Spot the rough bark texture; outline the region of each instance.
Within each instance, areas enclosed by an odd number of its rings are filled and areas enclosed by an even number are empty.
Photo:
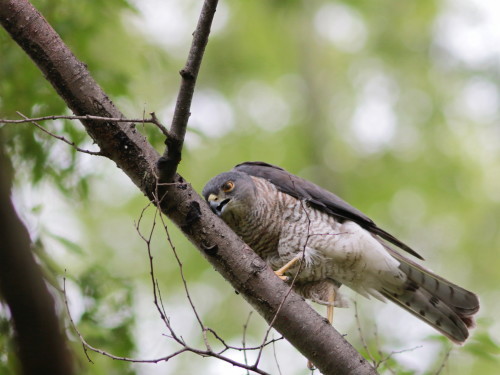
[[[273,319],[289,287],[275,276],[271,269],[217,217],[211,213],[204,201],[181,176],[175,175],[173,185],[163,190],[162,211],[177,225],[213,266],[269,323]],[[92,78],[82,62],[78,61],[42,16],[26,0],[0,0],[0,22],[13,38],[27,53],[75,114],[124,117]],[[375,374],[376,372],[343,337],[301,298],[292,292],[286,299],[274,323],[274,327],[305,356],[314,362],[323,374]],[[150,200],[156,189],[156,165],[159,155],[132,124],[84,121],[84,126],[103,152],[120,167]]]
[[[33,256],[29,235],[27,230],[17,215],[10,199],[10,179],[7,159],[4,157],[0,138],[0,293],[9,307],[14,325],[18,356],[22,373],[26,375],[42,374],[65,375],[73,375],[72,359],[63,334],[56,314],[54,301],[44,281],[42,273]]]

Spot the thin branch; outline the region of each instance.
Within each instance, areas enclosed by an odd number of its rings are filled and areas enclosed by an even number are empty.
[[[167,361],[175,356],[187,351],[191,351],[191,348],[184,347],[177,351],[169,355],[160,358],[152,359],[139,359],[113,355],[103,350],[94,347],[87,342],[81,333],[78,329],[70,313],[69,306],[66,289],[66,277],[63,277],[63,297],[67,313],[72,327],[78,336],[84,347],[85,354],[90,362],[93,362],[88,355],[87,349],[116,360],[138,363],[156,363],[164,361]]]
[[[221,354],[229,350],[233,350],[240,351],[244,352],[244,356],[247,351],[251,351],[260,350],[262,346],[267,346],[276,342],[285,339],[282,337],[280,337],[276,339],[272,339],[259,346],[248,347],[244,345],[241,347],[233,346],[226,343],[225,340],[220,337],[216,332],[216,331],[208,327],[207,326],[206,331],[212,334],[224,347],[225,348],[217,353]]]
[[[181,160],[182,149],[184,141],[188,120],[190,116],[190,109],[197,79],[206,46],[207,45],[212,23],[216,10],[218,0],[205,0],[201,12],[193,38],[186,64],[180,72],[182,78],[173,117],[172,123],[169,131],[171,136],[167,138],[165,142],[167,146],[163,155],[158,162],[158,168],[160,171],[160,178],[161,182],[170,182],[176,173],[177,167]]]
[[[254,366],[250,366],[243,364],[224,356],[220,355],[209,350],[200,350],[183,344],[181,348],[173,353],[159,358],[151,359],[141,359],[117,356],[98,348],[94,347],[87,342],[77,327],[70,313],[66,289],[66,279],[64,276],[63,281],[63,298],[67,313],[72,327],[78,336],[84,348],[84,351],[89,361],[93,363],[88,354],[87,350],[89,350],[112,359],[122,361],[134,363],[153,363],[166,362],[182,353],[189,352],[205,357],[213,357],[231,364],[234,366],[249,370],[262,375],[270,375],[270,374]]]
[[[67,144],[71,146],[78,151],[84,153],[97,156],[103,156],[103,152],[99,151],[98,152],[86,150],[79,147],[73,142],[66,139],[65,137],[56,135],[46,129],[32,119],[30,119],[20,112],[19,111],[16,113],[25,119],[23,122],[30,122],[42,131],[52,137],[62,141]]]
[[[124,118],[108,117],[89,115],[78,116],[76,115],[53,115],[30,118],[22,115],[25,118],[21,120],[4,119],[0,119],[0,123],[11,124],[17,124],[30,122],[37,121],[51,121],[63,119],[68,120],[90,120],[100,122],[117,122],[140,123],[150,123],[154,124],[158,126],[164,127],[161,123],[156,116],[154,112],[150,112],[151,118],[133,119]],[[165,127],[164,131],[168,131]]]
[[[372,354],[369,348],[365,338],[361,327],[361,323],[359,317],[357,301],[355,299],[354,303],[355,315],[355,319],[358,331],[361,341],[363,347],[372,362],[375,369],[379,369],[383,364],[388,362],[394,355],[413,351],[422,347],[423,346],[416,346],[412,348],[395,351],[391,351],[390,353],[386,354],[381,350],[381,346],[378,339],[378,334],[376,328],[374,333],[377,350],[377,353],[380,359],[376,359]],[[391,373],[395,372],[387,366],[387,368]]]
[[[360,337],[361,342],[363,347],[373,364],[375,366],[377,362],[375,358],[373,357],[365,339],[361,326],[361,323],[359,317],[357,300],[354,300],[354,314],[358,332]]]
[[[395,355],[414,351],[415,350],[422,348],[422,344],[411,348],[394,351],[392,351],[384,357],[379,360],[375,365],[375,367],[376,369],[386,362]]]
[[[278,371],[280,375],[282,375],[281,369],[279,363],[277,356],[275,344],[273,341],[273,354]]]
[[[150,232],[148,237],[143,235],[140,229],[140,224],[144,215],[145,211],[151,206],[150,202],[141,212],[140,216],[136,225],[136,229],[139,235],[147,245],[147,249],[149,261],[150,272],[151,282],[153,289],[153,301],[159,313],[161,319],[170,333],[169,337],[173,339],[183,346],[186,346],[182,338],[178,337],[171,326],[165,310],[161,296],[160,288],[154,272],[154,266],[153,257],[151,249],[151,242],[152,238],[156,225],[156,218],[159,211],[155,210],[154,215],[153,221]]]
[[[453,349],[454,348],[450,345],[444,357],[440,366],[436,372],[435,375],[440,375],[448,362],[450,355]]]
[[[170,248],[171,248],[175,258],[178,265],[181,278],[187,298],[199,324],[201,329],[205,332],[206,328],[201,319],[197,311],[188,289],[187,283],[184,274],[183,268],[183,264],[177,252],[176,248],[171,239],[167,224],[165,222],[163,216],[159,210],[160,204],[161,206],[160,200],[158,197],[158,188],[156,193],[155,198],[157,209],[157,213],[160,213],[159,216],[169,244]],[[207,348],[209,347],[205,336],[205,341]]]
[[[18,124],[31,122],[32,123],[42,121],[51,121],[63,119],[68,120],[83,120],[101,122],[133,123],[150,123],[156,126],[167,138],[171,136],[167,128],[163,125],[154,112],[149,113],[151,118],[133,119],[111,117],[107,117],[88,115],[79,116],[73,115],[53,115],[30,118],[27,117],[18,112],[17,113],[25,119],[20,120],[0,119],[0,124]]]
[[[242,346],[245,350],[246,346],[246,336],[247,330],[252,313],[252,311],[250,311],[248,315],[248,317],[243,327]],[[244,363],[248,365],[248,361],[247,354],[246,350],[243,352],[244,356]],[[248,375],[248,370],[247,373]]]
[[[227,357],[221,355],[226,351],[231,349],[245,352],[251,350],[259,350],[268,345],[274,343],[282,338],[270,340],[257,347],[244,347],[242,348],[229,345],[212,329],[204,325],[191,297],[183,271],[183,265],[178,255],[175,247],[169,234],[168,228],[161,215],[157,215],[161,212],[155,209],[152,227],[146,237],[140,230],[140,224],[146,210],[151,204],[148,204],[141,212],[139,219],[136,225],[136,229],[140,236],[146,244],[147,248],[150,266],[150,273],[153,286],[154,303],[170,333],[169,337],[191,352],[195,352],[200,355],[216,357],[227,362]],[[173,252],[177,262],[187,298],[199,324],[202,332],[205,344],[206,350],[202,350],[194,349],[187,345],[183,339],[177,335],[171,325],[164,308],[157,279],[154,274],[154,269],[153,258],[151,250],[151,241],[156,225],[156,219],[159,216],[165,231],[168,242]],[[210,332],[225,348],[219,352],[214,352],[208,342],[207,332]],[[246,370],[260,373],[257,364],[252,365],[242,364],[235,361],[231,364],[247,369]],[[155,202],[158,206],[160,202]]]

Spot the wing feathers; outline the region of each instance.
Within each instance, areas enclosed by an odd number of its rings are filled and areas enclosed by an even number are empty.
[[[279,167],[262,162],[246,162],[236,165],[233,170],[246,173],[252,176],[262,178],[267,180],[276,186],[279,190],[296,198],[307,202],[317,209],[328,214],[344,220],[350,220],[356,223],[370,232],[388,241],[414,256],[423,260],[421,256],[408,246],[377,226],[370,218],[334,194],[324,189],[313,183],[292,174]]]

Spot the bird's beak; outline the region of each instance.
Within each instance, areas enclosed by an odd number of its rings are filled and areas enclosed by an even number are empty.
[[[221,201],[217,195],[215,194],[210,194],[207,200],[209,204],[212,211],[219,216],[221,216],[223,211],[230,199],[228,198]]]

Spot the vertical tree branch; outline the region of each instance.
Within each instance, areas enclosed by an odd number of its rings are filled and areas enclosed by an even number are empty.
[[[159,160],[158,165],[161,182],[171,182],[176,172],[177,167],[180,162],[182,149],[189,117],[193,94],[205,49],[207,44],[213,19],[216,11],[218,0],[205,0],[194,35],[187,61],[185,66],[180,72],[182,79],[171,126],[168,137],[165,142],[167,146],[163,155]]]
[[[10,170],[0,139],[0,292],[9,307],[14,325],[19,360],[23,375],[39,374],[68,375],[73,374],[72,360],[56,314],[54,301],[47,288],[42,273],[33,256],[28,232],[17,215],[10,199],[10,185],[11,179],[7,171]]]

